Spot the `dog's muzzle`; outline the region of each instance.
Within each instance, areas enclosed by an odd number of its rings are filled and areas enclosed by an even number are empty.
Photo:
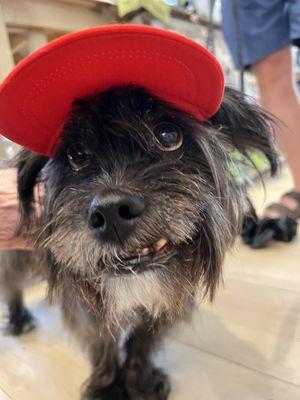
[[[107,243],[116,244],[123,249],[119,255],[117,267],[113,269],[116,274],[116,270],[121,274],[129,272],[142,272],[150,267],[148,266],[156,263],[162,255],[173,249],[165,238],[160,238],[150,243],[143,244],[139,247],[130,251],[124,250],[126,246],[125,242],[134,231],[136,225],[144,214],[146,207],[144,199],[140,196],[118,191],[114,191],[104,195],[94,197],[89,208],[88,216],[90,228],[98,239]]]

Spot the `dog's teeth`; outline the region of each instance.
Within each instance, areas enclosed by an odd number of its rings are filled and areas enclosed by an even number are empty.
[[[164,247],[167,243],[167,240],[162,238],[163,239],[158,240],[156,243],[155,242],[153,246],[156,251],[158,251]]]
[[[143,248],[141,252],[142,255],[148,255],[150,251],[150,249],[148,248]]]

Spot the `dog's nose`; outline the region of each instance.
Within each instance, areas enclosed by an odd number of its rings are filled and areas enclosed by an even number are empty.
[[[121,243],[126,240],[132,231],[137,220],[143,213],[145,209],[145,202],[143,198],[139,196],[123,193],[119,193],[117,194],[110,194],[100,197],[95,197],[92,202],[89,209],[89,224],[99,238],[108,241]]]

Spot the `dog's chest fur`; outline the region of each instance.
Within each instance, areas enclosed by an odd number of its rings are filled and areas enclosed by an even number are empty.
[[[167,284],[164,280],[162,276],[154,271],[147,271],[142,274],[137,274],[128,276],[110,277],[104,278],[103,284],[105,288],[105,311],[108,315],[108,319],[116,322],[121,321],[130,323],[138,317],[141,309],[145,310],[152,318],[156,319],[167,312],[171,313],[178,312],[178,296],[182,301],[183,293],[178,294],[178,288],[176,297],[174,297],[175,287],[172,287],[172,283]]]

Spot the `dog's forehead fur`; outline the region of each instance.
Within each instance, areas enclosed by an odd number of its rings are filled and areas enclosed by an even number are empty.
[[[152,168],[159,165],[161,175],[175,167],[183,169],[192,168],[201,171],[201,165],[194,165],[198,162],[201,163],[201,155],[194,136],[194,119],[164,103],[147,92],[143,89],[131,87],[110,89],[106,92],[94,95],[88,98],[76,100],[71,115],[63,130],[60,147],[58,149],[55,159],[65,161],[65,154],[68,147],[75,143],[82,143],[92,154],[94,170],[102,168],[102,172],[108,172],[111,176],[115,171],[126,168],[127,172],[136,170],[142,173],[150,164]],[[184,136],[183,146],[176,152],[163,152],[157,146],[157,139],[153,130],[161,123],[170,123],[176,126]],[[201,127],[199,123],[197,135],[201,135]],[[85,170],[91,172],[92,168]],[[191,164],[185,165],[192,160]]]

